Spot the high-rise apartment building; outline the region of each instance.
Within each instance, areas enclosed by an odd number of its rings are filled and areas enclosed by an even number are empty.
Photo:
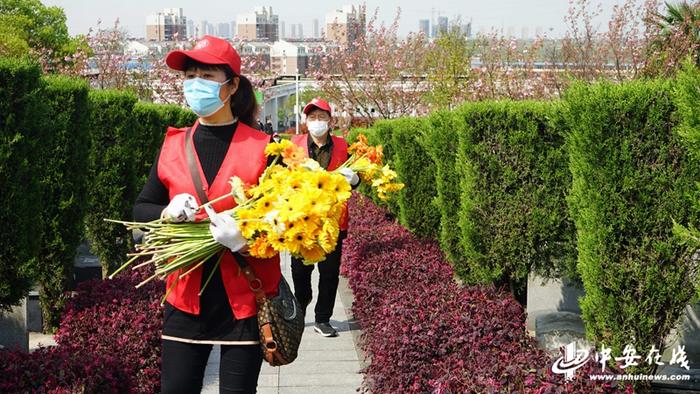
[[[237,34],[240,38],[248,40],[268,40],[273,42],[279,40],[279,17],[272,12],[272,7],[258,7],[253,12],[245,14],[238,15],[236,22],[237,30]]]
[[[146,16],[146,38],[150,41],[164,41],[185,40],[187,33],[187,21],[182,8],[167,8],[160,12]]]
[[[429,37],[430,35],[430,21],[427,19],[422,19],[420,20],[419,21],[419,32]]]
[[[347,5],[335,10],[326,15],[326,36],[329,41],[345,45],[353,41],[358,37],[364,35],[366,23],[366,15],[364,7],[351,5]]]

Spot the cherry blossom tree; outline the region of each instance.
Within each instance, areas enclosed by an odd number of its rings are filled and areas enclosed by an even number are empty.
[[[342,106],[350,105],[369,123],[378,118],[388,119],[400,116],[427,112],[427,106],[424,102],[426,89],[424,61],[429,50],[424,36],[410,33],[405,39],[400,39],[397,34],[400,11],[398,9],[395,19],[389,26],[377,23],[377,10],[367,23],[365,34],[357,34],[355,40],[347,44],[332,48],[320,58],[320,64],[313,72],[320,89],[326,97]]]
[[[651,12],[647,19],[649,24],[654,30],[650,37],[650,43],[646,56],[647,60],[646,75],[661,75],[666,76],[671,75],[681,68],[685,59],[689,58],[696,66],[700,66],[700,4],[696,2],[690,3],[684,1],[677,4],[665,3],[665,10]]]

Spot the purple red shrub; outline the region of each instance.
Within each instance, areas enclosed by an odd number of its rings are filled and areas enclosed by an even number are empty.
[[[116,355],[122,368],[134,377],[135,387],[134,392],[151,393],[160,391],[160,338],[162,327],[162,309],[159,304],[163,293],[162,282],[153,281],[137,289],[133,287],[143,279],[145,273],[136,271],[111,280],[88,281],[80,285],[75,296],[70,299],[67,303],[60,327],[55,336],[58,345],[87,349],[97,354]]]
[[[135,290],[134,286],[147,277],[148,272],[136,271],[121,275],[113,280],[95,280],[81,283],[66,303],[60,326],[54,337],[59,346],[40,349],[30,354],[11,351],[0,351],[0,392],[40,393],[154,393],[160,391],[160,338],[162,327],[162,310],[159,303],[163,293],[163,283],[155,281]]]
[[[567,392],[587,393],[596,392],[616,392],[632,388],[592,382],[581,377],[569,383],[549,370],[554,360],[545,352],[537,348],[535,341],[526,334],[524,309],[509,293],[485,286],[461,287],[453,279],[453,272],[436,242],[418,239],[405,229],[389,219],[385,212],[363,196],[356,195],[350,201],[351,221],[349,236],[344,242],[342,273],[347,276],[355,298],[353,313],[363,330],[361,343],[370,364],[365,369],[364,390],[376,393],[410,392],[414,393],[515,392],[544,393]]]
[[[114,355],[94,353],[83,348],[75,348],[67,346],[41,348],[31,353],[27,353],[11,351],[0,351],[0,393],[125,393],[132,392],[134,382],[132,380],[129,373],[122,368],[120,360]]]

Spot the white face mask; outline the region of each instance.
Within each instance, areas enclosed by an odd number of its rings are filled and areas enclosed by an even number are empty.
[[[317,121],[307,121],[307,127],[311,135],[317,138],[322,137],[328,130],[328,121],[319,120]]]

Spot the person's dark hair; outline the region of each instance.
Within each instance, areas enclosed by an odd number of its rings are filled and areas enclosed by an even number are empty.
[[[239,75],[239,82],[237,90],[232,96],[230,100],[231,109],[234,116],[247,125],[253,127],[257,126],[256,116],[258,109],[257,100],[255,96],[252,84],[246,77]],[[224,72],[227,80],[231,81],[236,75],[227,64],[214,65],[198,62],[192,59],[187,59],[184,69],[187,71],[194,69],[203,71],[212,70],[220,70]]]

